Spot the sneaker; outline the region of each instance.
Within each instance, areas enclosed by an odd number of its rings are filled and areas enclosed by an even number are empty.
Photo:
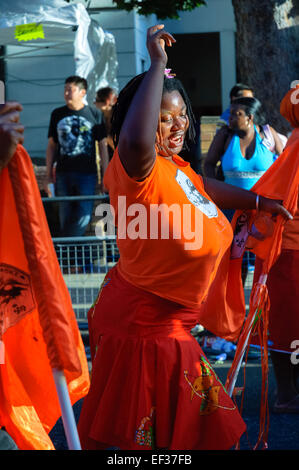
[[[214,356],[219,358],[222,354],[227,356],[225,359],[233,359],[236,349],[236,345],[233,343],[225,340],[225,339],[218,337],[216,337],[209,348],[203,348],[204,352],[210,356]]]
[[[197,324],[195,327],[190,330],[192,336],[196,336],[203,332],[204,331],[204,327],[201,325]]]

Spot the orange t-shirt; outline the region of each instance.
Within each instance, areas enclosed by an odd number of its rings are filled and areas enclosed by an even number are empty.
[[[191,169],[190,165],[178,156],[174,156],[172,162],[158,155],[150,175],[142,181],[137,181],[128,176],[119,158],[117,149],[105,173],[104,182],[109,191],[111,205],[114,209],[117,229],[117,239],[120,255],[118,266],[120,274],[132,284],[162,297],[189,307],[198,307],[205,297],[222,257],[230,246],[233,235],[232,229],[227,219],[211,200],[205,191],[202,178]]]

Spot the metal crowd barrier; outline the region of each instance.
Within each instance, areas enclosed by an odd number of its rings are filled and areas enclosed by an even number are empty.
[[[78,321],[86,321],[88,311],[96,298],[101,284],[105,275],[111,267],[115,265],[119,257],[118,248],[116,242],[116,236],[108,236],[58,237],[52,238],[61,270],[65,281],[70,293],[75,314]],[[42,198],[42,202],[49,203],[82,200],[96,200],[109,201],[108,196],[102,195],[94,195],[92,196],[74,196],[62,197]],[[248,268],[244,289],[246,306],[248,310],[249,300],[253,278],[253,261],[249,258],[249,254],[247,251],[244,255]]]
[[[75,314],[78,321],[86,321],[88,311],[96,298],[101,284],[105,275],[111,267],[115,265],[119,257],[118,248],[116,242],[116,236],[112,235],[106,236],[63,237],[52,237],[53,242],[59,264],[66,284],[70,293]],[[109,201],[108,196],[102,195],[94,195],[91,196],[42,197],[42,201],[48,204],[53,203],[88,200]]]
[[[69,290],[77,320],[86,320],[88,311],[96,298],[101,284],[105,275],[112,266],[117,262],[119,255],[116,243],[116,237],[87,237],[65,238],[53,238],[53,241],[59,263],[64,279]]]

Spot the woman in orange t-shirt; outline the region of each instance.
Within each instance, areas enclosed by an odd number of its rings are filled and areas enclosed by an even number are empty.
[[[190,330],[197,322],[200,307],[216,274],[220,261],[230,248],[233,236],[231,226],[217,206],[225,208],[256,209],[256,197],[254,193],[214,180],[204,179],[195,173],[185,161],[178,156],[185,143],[194,137],[194,119],[187,95],[179,81],[165,72],[166,61],[165,44],[170,47],[175,40],[160,24],[148,29],[147,46],[152,64],[147,72],[134,78],[119,94],[112,121],[112,127],[116,150],[106,172],[104,182],[108,189],[117,227],[117,238],[120,254],[119,262],[106,276],[95,304],[89,313],[90,344],[92,359],[92,374],[90,391],[84,401],[78,426],[82,449],[99,449],[116,448],[128,450],[172,449],[176,450],[193,449],[211,450],[231,448],[245,431],[245,424],[195,339],[190,335]],[[271,213],[279,213],[288,219],[289,215],[279,202],[260,197],[260,208]]]

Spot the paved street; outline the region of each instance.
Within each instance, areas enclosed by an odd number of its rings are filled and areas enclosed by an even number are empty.
[[[270,362],[269,371],[269,392],[268,396],[269,400],[270,419],[270,423],[268,439],[268,446],[270,450],[299,450],[299,414],[279,415],[272,413],[272,409],[275,399],[275,382],[272,364]],[[246,423],[248,436],[244,435],[241,440],[241,449],[251,450],[256,442],[259,431],[259,421],[261,382],[261,369],[258,362],[249,360],[246,369],[246,381],[244,405],[242,416]],[[231,363],[227,361],[223,366],[216,366],[215,369],[220,377],[224,382]],[[244,367],[242,367],[237,382],[237,386],[243,386],[244,371]]]
[[[240,442],[241,450],[251,450],[256,442],[259,434],[259,420],[261,385],[261,369],[258,359],[248,359],[246,370],[245,396],[242,416],[247,426],[247,434],[243,435]],[[299,450],[299,415],[277,415],[272,413],[272,408],[274,403],[275,385],[275,381],[271,362],[269,357],[269,391],[270,425],[268,439],[268,446],[270,450]],[[69,287],[72,295],[74,304],[81,308],[91,304],[90,295],[95,296],[100,284],[100,275],[91,275],[68,276],[67,281]],[[57,450],[67,448],[62,422],[59,420],[50,435]],[[227,360],[222,364],[212,364],[219,378],[225,383],[227,373],[231,365],[231,361]],[[245,287],[245,297],[248,309],[250,290],[253,276],[251,272],[248,276]],[[88,347],[88,331],[83,329],[87,327],[87,323],[83,321],[81,331],[84,343]],[[244,378],[244,367],[242,367],[239,374],[236,386],[241,388]],[[78,421],[82,402],[78,402],[74,407],[75,416]],[[238,405],[240,401],[238,397],[237,401]]]
[[[272,366],[270,363],[269,372],[269,395],[270,417],[270,425],[268,441],[269,450],[299,450],[299,415],[274,415],[271,411],[274,401],[275,384]],[[249,360],[246,369],[246,390],[245,394],[244,407],[242,415],[247,425],[247,435],[243,435],[241,439],[241,450],[251,450],[256,442],[259,431],[259,416],[261,373],[259,364],[256,360],[252,361]],[[61,420],[60,419],[50,435],[57,450],[67,449],[67,447]],[[214,368],[219,378],[224,382],[231,363],[230,361],[225,361],[225,363],[220,365],[215,365]],[[237,382],[237,386],[243,386],[244,368],[242,367]],[[78,419],[81,407],[81,401],[74,406],[75,417]]]
[[[246,370],[245,396],[242,416],[246,423],[247,427],[247,433],[242,438],[240,444],[242,450],[251,450],[256,442],[259,434],[259,420],[261,385],[261,371],[259,360],[255,359],[248,359]],[[272,408],[274,403],[275,385],[275,381],[271,362],[269,357],[269,390],[270,426],[268,440],[268,446],[270,450],[299,450],[299,415],[277,415],[272,413]],[[87,307],[92,303],[91,298],[96,296],[102,275],[96,274],[94,275],[66,276],[66,280],[72,296],[74,305],[78,308],[78,313],[82,308],[82,312],[87,310]],[[62,422],[60,419],[50,435],[57,450],[67,448]],[[231,365],[231,361],[227,360],[222,364],[212,364],[219,378],[225,383],[227,373]],[[247,278],[245,288],[245,298],[248,309],[250,291],[253,275],[251,272]],[[88,324],[83,320],[81,328],[81,332],[85,345],[88,346],[88,333],[86,329]],[[239,374],[236,386],[241,388],[244,378],[244,367],[242,367]],[[76,419],[78,420],[82,402],[78,402],[74,407]],[[240,401],[238,397],[237,401],[238,405]],[[88,356],[88,348],[86,351]]]

